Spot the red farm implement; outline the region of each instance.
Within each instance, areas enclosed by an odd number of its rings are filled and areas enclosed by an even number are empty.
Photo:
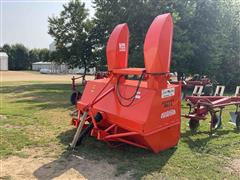
[[[213,96],[201,96],[202,87],[200,86],[196,86],[195,88],[192,96],[187,96],[186,99],[187,103],[188,102],[189,109],[189,113],[183,116],[189,119],[189,126],[192,131],[196,131],[199,125],[199,121],[201,120],[205,120],[208,113],[209,113],[211,117],[210,124],[210,131],[212,134],[213,130],[215,130],[221,127],[222,121],[222,112],[225,107],[233,105],[237,107],[236,108],[235,112],[230,112],[231,119],[231,123],[235,125],[238,130],[240,129],[240,108],[239,110],[240,104],[240,86],[236,87],[236,91],[234,96],[223,96],[224,91],[225,87],[223,86],[217,86],[216,90]]]
[[[76,105],[77,101],[81,98],[82,94],[82,91],[78,90],[78,89],[77,85],[76,80],[80,80],[81,79],[82,81],[80,85],[82,88],[83,90],[87,82],[84,78],[83,80],[83,75],[77,77],[73,76],[71,80],[72,80],[72,93],[70,99],[70,101],[72,105]],[[109,72],[101,71],[97,71],[99,72],[96,72],[94,80],[95,79],[101,79],[106,78],[110,75]]]
[[[107,78],[91,80],[86,83],[81,99],[76,103],[77,112],[77,116],[72,119],[73,124],[78,128],[71,144],[73,148],[88,134],[111,145],[115,144],[120,145],[124,143],[151,150],[156,153],[177,145],[180,137],[181,91],[181,84],[169,84],[170,77],[169,72],[171,60],[171,53],[173,30],[172,18],[170,14],[164,14],[156,17],[149,28],[144,43],[144,58],[145,68],[128,68],[129,31],[127,24],[120,24],[115,27],[109,38],[106,50],[109,75]],[[128,78],[129,74],[138,77],[133,80]]]
[[[183,83],[181,83],[182,91],[181,98],[182,100],[185,99],[187,93],[191,90],[196,86],[200,86],[204,89],[202,89],[202,93],[203,93],[208,96],[212,93],[213,89],[213,86],[217,84],[217,82],[212,83],[212,82],[206,75],[202,76],[196,74],[192,77],[188,78],[186,78],[184,74],[176,75],[175,73],[171,73],[171,83],[176,84],[180,81]]]
[[[206,87],[204,86],[211,85],[212,85],[212,83],[210,79],[206,76],[202,76],[202,77],[197,74],[195,74],[192,78],[188,79],[183,79],[182,82],[182,88],[186,88],[186,89],[190,88],[194,88],[196,85]]]

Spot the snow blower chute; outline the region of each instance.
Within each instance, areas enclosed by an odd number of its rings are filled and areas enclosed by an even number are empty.
[[[169,84],[169,73],[170,69],[173,28],[172,18],[170,14],[164,14],[156,17],[149,28],[144,43],[144,58],[145,68],[127,68],[128,64],[129,32],[127,24],[120,24],[115,27],[109,38],[106,51],[107,57],[108,70],[110,74],[108,78],[88,81],[81,98],[77,103],[76,107],[79,115],[72,120],[73,124],[77,127],[77,131],[71,144],[72,148],[78,143],[88,134],[108,143],[117,145],[125,143],[139,147],[152,150],[156,153],[177,145],[180,137],[180,126],[181,84]],[[134,80],[130,78],[130,75],[134,77]]]

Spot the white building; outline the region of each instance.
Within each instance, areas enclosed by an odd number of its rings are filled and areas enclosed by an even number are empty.
[[[68,66],[64,64],[57,64],[53,62],[34,62],[36,63],[32,63],[32,70],[36,71],[40,71],[52,73],[68,73]]]
[[[40,71],[42,73],[62,73],[79,74],[83,74],[84,72],[84,68],[75,68],[71,69],[65,64],[64,63],[60,65],[53,62],[36,62],[32,64],[32,70],[36,71]],[[52,52],[56,51],[56,42],[54,41],[50,44],[49,45],[49,51]],[[89,68],[89,71],[88,69],[87,74],[94,75],[96,73],[96,69],[95,67],[93,68]]]
[[[83,74],[84,72],[84,68],[77,68],[71,69],[65,64],[57,64],[53,62],[34,62],[36,63],[32,63],[32,70],[35,71],[40,71],[41,73],[52,74],[64,73],[77,74]],[[96,69],[95,67],[93,68],[89,68],[89,71],[88,69],[87,74],[94,75],[96,73]]]
[[[7,71],[5,70],[8,70],[8,55],[4,52],[0,52],[0,68],[1,72],[3,70]]]

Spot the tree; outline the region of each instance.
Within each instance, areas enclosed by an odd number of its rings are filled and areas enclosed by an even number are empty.
[[[101,0],[96,0],[92,3],[94,3],[96,11],[94,22],[95,24],[95,34],[96,44],[98,44],[98,58],[101,59],[101,64],[106,64],[106,46],[108,38],[110,34],[116,25],[122,23],[128,23],[129,28],[131,35],[130,41],[129,56],[129,62],[130,66],[143,66],[143,46],[144,36],[151,21],[154,18],[149,8],[145,2],[141,0],[133,1],[119,0],[121,1]],[[144,21],[142,20],[144,16]]]
[[[29,63],[32,64],[32,63],[40,61],[39,54],[39,49],[31,49],[29,52]]]
[[[187,62],[190,60],[193,54],[192,45],[189,39],[187,27],[189,27],[189,19],[193,16],[189,15],[192,13],[193,5],[192,1],[184,0],[179,1],[173,0],[168,1],[162,0],[151,0],[147,1],[141,0],[131,1],[121,0],[117,1],[105,0],[96,0],[94,1],[96,12],[94,22],[95,22],[96,42],[102,48],[99,48],[99,58],[101,58],[102,62],[106,64],[105,58],[106,60],[105,51],[106,45],[109,35],[115,26],[120,23],[126,22],[129,27],[131,35],[130,37],[129,60],[129,65],[132,66],[144,67],[143,54],[143,48],[145,36],[148,29],[153,20],[157,15],[169,12],[173,15],[175,25],[174,32],[173,62],[172,70],[185,70]]]
[[[49,17],[48,21],[49,23],[49,33],[54,39],[56,43],[56,52],[54,56],[59,58],[54,60],[59,63],[63,63],[63,62],[67,64],[71,67],[84,67],[85,71],[84,73],[83,80],[85,80],[86,71],[89,67],[93,66],[93,47],[92,42],[90,38],[91,33],[90,33],[93,26],[91,21],[87,19],[88,12],[85,8],[85,4],[81,2],[77,0],[75,1],[70,1],[67,5],[63,5],[63,9],[59,16]]]
[[[129,66],[134,66],[143,67],[143,48],[145,36],[148,28],[155,17],[160,14],[167,13],[171,13],[174,21],[174,41],[173,46],[171,71],[181,72],[187,74],[204,74],[216,77],[219,82],[228,86],[232,89],[240,83],[240,73],[239,69],[240,63],[240,42],[240,27],[240,16],[239,12],[240,4],[239,0],[221,0],[217,1],[209,0],[144,0],[119,0],[115,1],[111,0],[94,0],[93,3],[96,11],[95,16],[91,21],[87,18],[87,11],[82,3],[78,1],[72,1],[68,4],[64,5],[64,9],[58,17],[49,18],[49,32],[54,38],[57,43],[57,51],[51,54],[51,58],[60,63],[64,62],[70,65],[70,67],[82,66],[87,68],[96,64],[106,66],[106,46],[108,38],[113,29],[116,25],[124,22],[128,23],[131,34],[130,38],[129,59]]]
[[[44,49],[39,49],[38,54],[40,62],[41,61],[49,61],[50,57],[50,53],[48,49],[46,48],[42,48]]]
[[[212,75],[217,64],[217,59],[213,57],[214,51],[215,42],[218,29],[218,23],[217,19],[220,14],[219,13],[218,3],[215,1],[209,0],[205,0],[203,1],[196,1],[195,4],[194,15],[190,22],[191,26],[191,29],[189,35],[191,42],[193,45],[193,56],[191,60],[191,62],[188,67],[189,67],[191,73],[207,74]]]
[[[215,52],[216,55],[219,60],[219,64],[215,72],[216,77],[220,83],[226,85],[229,90],[234,90],[236,85],[240,85],[240,48],[240,15],[239,11],[240,7],[240,0],[221,0],[219,2],[220,16],[218,16],[219,28],[217,39],[218,39]]]
[[[4,44],[2,48],[0,48],[1,50],[2,51],[8,54],[9,56],[10,54],[11,46],[8,44]]]
[[[30,69],[31,65],[30,61],[29,60],[28,52],[29,52],[27,48],[22,44],[18,44],[12,45],[4,44],[5,45],[0,49],[8,54],[9,68],[11,70],[26,70]]]
[[[47,48],[39,49],[33,48],[35,49],[31,49],[29,52],[29,63],[31,64],[35,62],[44,61],[42,62],[50,61],[51,57],[50,59],[50,53],[48,49]]]
[[[148,28],[153,19],[158,15],[168,12],[172,14],[174,21],[174,39],[172,57],[172,63],[171,70],[181,72],[187,74],[206,74],[216,78],[222,83],[232,87],[240,84],[239,65],[240,58],[239,51],[240,40],[239,38],[240,30],[239,26],[240,16],[239,12],[240,4],[239,0],[219,0],[221,1],[205,0],[200,1],[198,0],[137,0],[133,1],[127,0],[120,0],[116,1],[108,0],[93,0],[95,6],[96,12],[94,21],[95,43],[99,46],[97,55],[103,64],[106,64],[106,57],[105,52],[107,40],[111,32],[116,25],[124,22],[128,23],[131,34],[130,40],[129,59],[129,66],[136,66],[140,67],[144,66],[143,61],[143,47],[145,35]]]
[[[28,50],[24,45],[20,44],[16,44],[11,46],[9,62],[9,69],[14,70],[25,70],[29,69],[31,65],[29,61],[28,54]]]

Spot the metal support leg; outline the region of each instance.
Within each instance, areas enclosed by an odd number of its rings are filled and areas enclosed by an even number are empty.
[[[81,117],[80,119],[80,123],[78,127],[76,132],[72,141],[72,143],[70,143],[70,147],[73,148],[75,148],[77,142],[81,132],[84,124],[85,124],[85,120],[88,114],[88,111],[85,111]]]
[[[219,110],[219,115],[217,115],[217,113],[218,111],[212,110],[214,109],[210,110],[211,117],[210,130],[211,135],[215,129],[216,130],[221,127],[222,123],[222,112],[223,108],[222,108]]]

